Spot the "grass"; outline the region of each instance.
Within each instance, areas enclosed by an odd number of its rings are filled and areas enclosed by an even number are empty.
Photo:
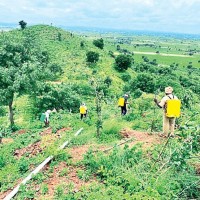
[[[103,128],[100,138],[96,138],[96,125],[97,117],[95,103],[95,96],[93,92],[81,95],[81,100],[85,102],[89,111],[86,119],[80,120],[80,116],[79,111],[72,113],[66,110],[60,110],[56,113],[50,116],[50,123],[53,133],[50,137],[42,137],[38,134],[44,130],[43,125],[38,118],[39,114],[35,115],[33,104],[27,95],[14,99],[14,106],[16,125],[28,132],[23,134],[14,134],[8,133],[7,136],[14,139],[14,143],[1,145],[1,153],[0,190],[4,191],[14,186],[16,182],[19,178],[24,178],[30,171],[30,166],[36,166],[41,162],[49,155],[55,155],[57,160],[53,161],[56,164],[69,158],[66,150],[58,153],[57,149],[63,142],[72,139],[69,148],[86,144],[100,145],[98,143],[109,145],[116,143],[121,139],[119,132],[122,128],[130,128],[139,130],[150,131],[152,120],[155,120],[155,130],[160,132],[162,125],[162,111],[155,107],[153,101],[154,95],[142,93],[142,97],[130,99],[129,109],[126,116],[121,117],[120,110],[117,105],[117,100],[124,93],[123,88],[129,84],[129,80],[134,79],[137,75],[136,71],[128,69],[124,78],[125,82],[121,79],[122,73],[117,72],[114,68],[114,58],[108,55],[108,50],[116,52],[116,41],[121,38],[127,39],[131,39],[131,46],[125,43],[119,44],[122,49],[126,49],[131,52],[137,51],[148,52],[156,52],[174,54],[183,54],[189,49],[193,49],[200,50],[199,41],[189,41],[170,38],[161,38],[142,36],[123,36],[118,35],[114,38],[107,38],[105,34],[102,36],[105,42],[104,50],[100,50],[92,45],[93,39],[100,37],[93,35],[86,40],[86,39],[54,27],[40,25],[29,28],[35,35],[40,34],[41,48],[49,52],[51,61],[60,64],[65,72],[56,81],[73,84],[81,85],[80,90],[86,91],[86,86],[90,86],[90,81],[93,76],[99,77],[103,80],[108,76],[112,79],[112,83],[102,103],[102,110]],[[150,158],[142,158],[137,154],[131,157],[129,150],[125,149],[124,152],[119,152],[110,157],[107,155],[101,155],[98,159],[90,157],[91,160],[86,160],[92,164],[96,163],[98,167],[94,173],[106,182],[85,190],[71,195],[89,197],[93,198],[98,194],[103,195],[101,189],[109,200],[110,196],[118,198],[116,194],[120,194],[119,198],[138,198],[147,197],[158,198],[163,197],[166,191],[170,190],[170,196],[179,186],[172,168],[160,178],[155,181],[154,174],[147,180],[145,173],[151,163]],[[177,77],[179,74],[188,76],[187,66],[191,62],[194,67],[199,68],[200,65],[197,53],[190,57],[180,57],[156,55],[144,55],[150,60],[156,59],[159,65],[169,65],[173,63],[178,63]],[[28,158],[24,155],[18,162],[12,153],[17,149],[21,149],[40,140],[45,148],[43,152],[35,156]],[[191,110],[187,109],[183,110],[184,114],[177,122],[182,126],[188,121],[195,123],[190,126],[195,126],[199,121],[198,115],[192,118],[188,118],[199,109],[199,95],[195,94],[195,101]],[[87,50],[92,50],[100,53],[100,60],[96,65],[90,66],[85,61]],[[133,164],[136,158],[138,163],[128,170],[124,172],[122,164],[127,157],[131,159],[126,163]],[[5,113],[0,118],[0,122],[4,129],[9,126],[8,117]],[[72,130],[61,133],[61,138],[57,139],[55,132],[65,127],[70,127]],[[28,188],[22,196],[23,190],[20,197],[27,197],[33,198],[35,192]],[[42,194],[46,194],[48,191],[47,185],[44,185],[42,177],[36,178],[40,181]],[[135,54],[134,57],[135,64],[143,61],[142,54]],[[61,185],[56,187],[56,196],[63,194],[64,187]],[[78,175],[80,178],[88,180],[89,175],[81,170]],[[79,136],[75,138],[74,133],[82,127],[85,129]],[[141,44],[153,44],[157,47],[141,46]],[[180,180],[187,186],[183,173]],[[83,39],[85,42],[85,47],[81,48],[80,43]],[[69,171],[63,170],[60,175],[66,175]],[[121,175],[116,173],[117,168],[123,172]],[[57,38],[59,31],[61,34],[61,42]],[[156,149],[150,157],[156,155]],[[167,186],[169,178],[172,184]],[[130,79],[125,81],[125,79],[130,75]],[[52,142],[47,141],[53,137]],[[163,95],[160,91],[159,98]],[[188,173],[185,178],[189,178]],[[108,167],[111,171],[104,168]]]

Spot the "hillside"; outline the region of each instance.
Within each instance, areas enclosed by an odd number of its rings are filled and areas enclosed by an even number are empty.
[[[200,46],[200,40],[184,40],[172,38],[149,36],[141,36],[105,33],[100,35],[96,33],[79,35],[56,27],[44,25],[36,25],[22,30],[15,30],[0,33],[0,77],[1,81],[0,96],[0,128],[2,140],[0,147],[0,199],[2,199],[32,171],[48,157],[53,155],[54,157],[47,165],[24,186],[21,186],[18,193],[13,199],[99,199],[103,194],[106,199],[197,199],[199,195],[199,133],[200,85],[199,81],[200,71],[200,62],[199,58]],[[176,120],[175,138],[162,138],[158,136],[162,129],[162,112],[155,104],[153,100],[155,96],[160,100],[164,94],[164,88],[169,85],[173,87],[175,94],[182,100],[181,117]],[[128,112],[125,116],[121,116],[121,111],[117,104],[119,97],[126,93],[129,94]],[[44,127],[44,123],[39,120],[41,113],[55,108],[56,112],[50,113],[50,127]],[[87,117],[80,121],[79,107],[82,102],[86,103],[88,110]],[[94,62],[88,62],[87,54],[91,51],[97,53],[100,57]],[[11,106],[14,118],[14,124],[10,124],[8,117]],[[64,150],[57,150],[66,140],[70,142]],[[122,68],[118,68],[116,62],[117,58],[123,59]],[[98,43],[103,41],[103,49],[94,45],[94,39]],[[10,93],[13,93],[12,106],[7,101]],[[83,127],[82,133],[76,137],[74,133]]]

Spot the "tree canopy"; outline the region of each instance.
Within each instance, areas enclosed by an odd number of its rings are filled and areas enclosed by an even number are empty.
[[[123,55],[118,55],[115,59],[115,66],[117,70],[122,71],[127,70],[130,66],[131,68],[132,60],[132,59],[130,55],[125,55],[121,54]]]
[[[46,75],[50,72],[47,67],[48,61],[48,57],[47,53],[41,52],[39,48],[36,48],[37,45],[35,44],[33,39],[29,34],[25,34],[22,35],[18,34],[9,37],[5,36],[0,42],[1,45],[0,50],[0,104],[9,106],[10,115],[9,116],[11,125],[14,125],[13,110],[12,105],[15,94],[19,96],[25,93],[31,93],[40,85],[39,81],[49,76]]]
[[[95,40],[94,39],[93,43],[95,46],[101,49],[105,48],[104,47],[104,42],[102,38],[99,39]]]
[[[19,24],[22,30],[26,28],[27,23],[25,21],[21,20],[20,22],[19,20]]]

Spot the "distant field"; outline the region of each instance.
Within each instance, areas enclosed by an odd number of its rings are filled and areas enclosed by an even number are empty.
[[[134,59],[136,62],[140,62],[144,59],[141,58],[144,56],[151,60],[156,59],[158,64],[169,65],[173,63],[177,63],[181,66],[186,66],[192,63],[194,67],[200,67],[200,40],[195,39],[175,38],[168,37],[142,36],[137,36],[133,35],[133,36],[128,35],[127,37],[124,35],[114,35],[113,37],[105,35],[105,39],[108,44],[107,45],[108,50],[113,51],[116,55],[120,52],[117,49],[117,45],[120,49],[128,51],[130,53],[134,53]]]

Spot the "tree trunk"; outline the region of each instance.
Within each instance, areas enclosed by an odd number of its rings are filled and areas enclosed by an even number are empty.
[[[13,98],[9,103],[9,117],[11,128],[14,124],[14,116],[12,104],[13,104]]]
[[[102,107],[101,104],[101,99],[102,97],[100,92],[96,91],[96,104],[97,118],[96,127],[97,125],[97,136],[99,139],[101,132],[102,126],[102,122],[101,107]]]

